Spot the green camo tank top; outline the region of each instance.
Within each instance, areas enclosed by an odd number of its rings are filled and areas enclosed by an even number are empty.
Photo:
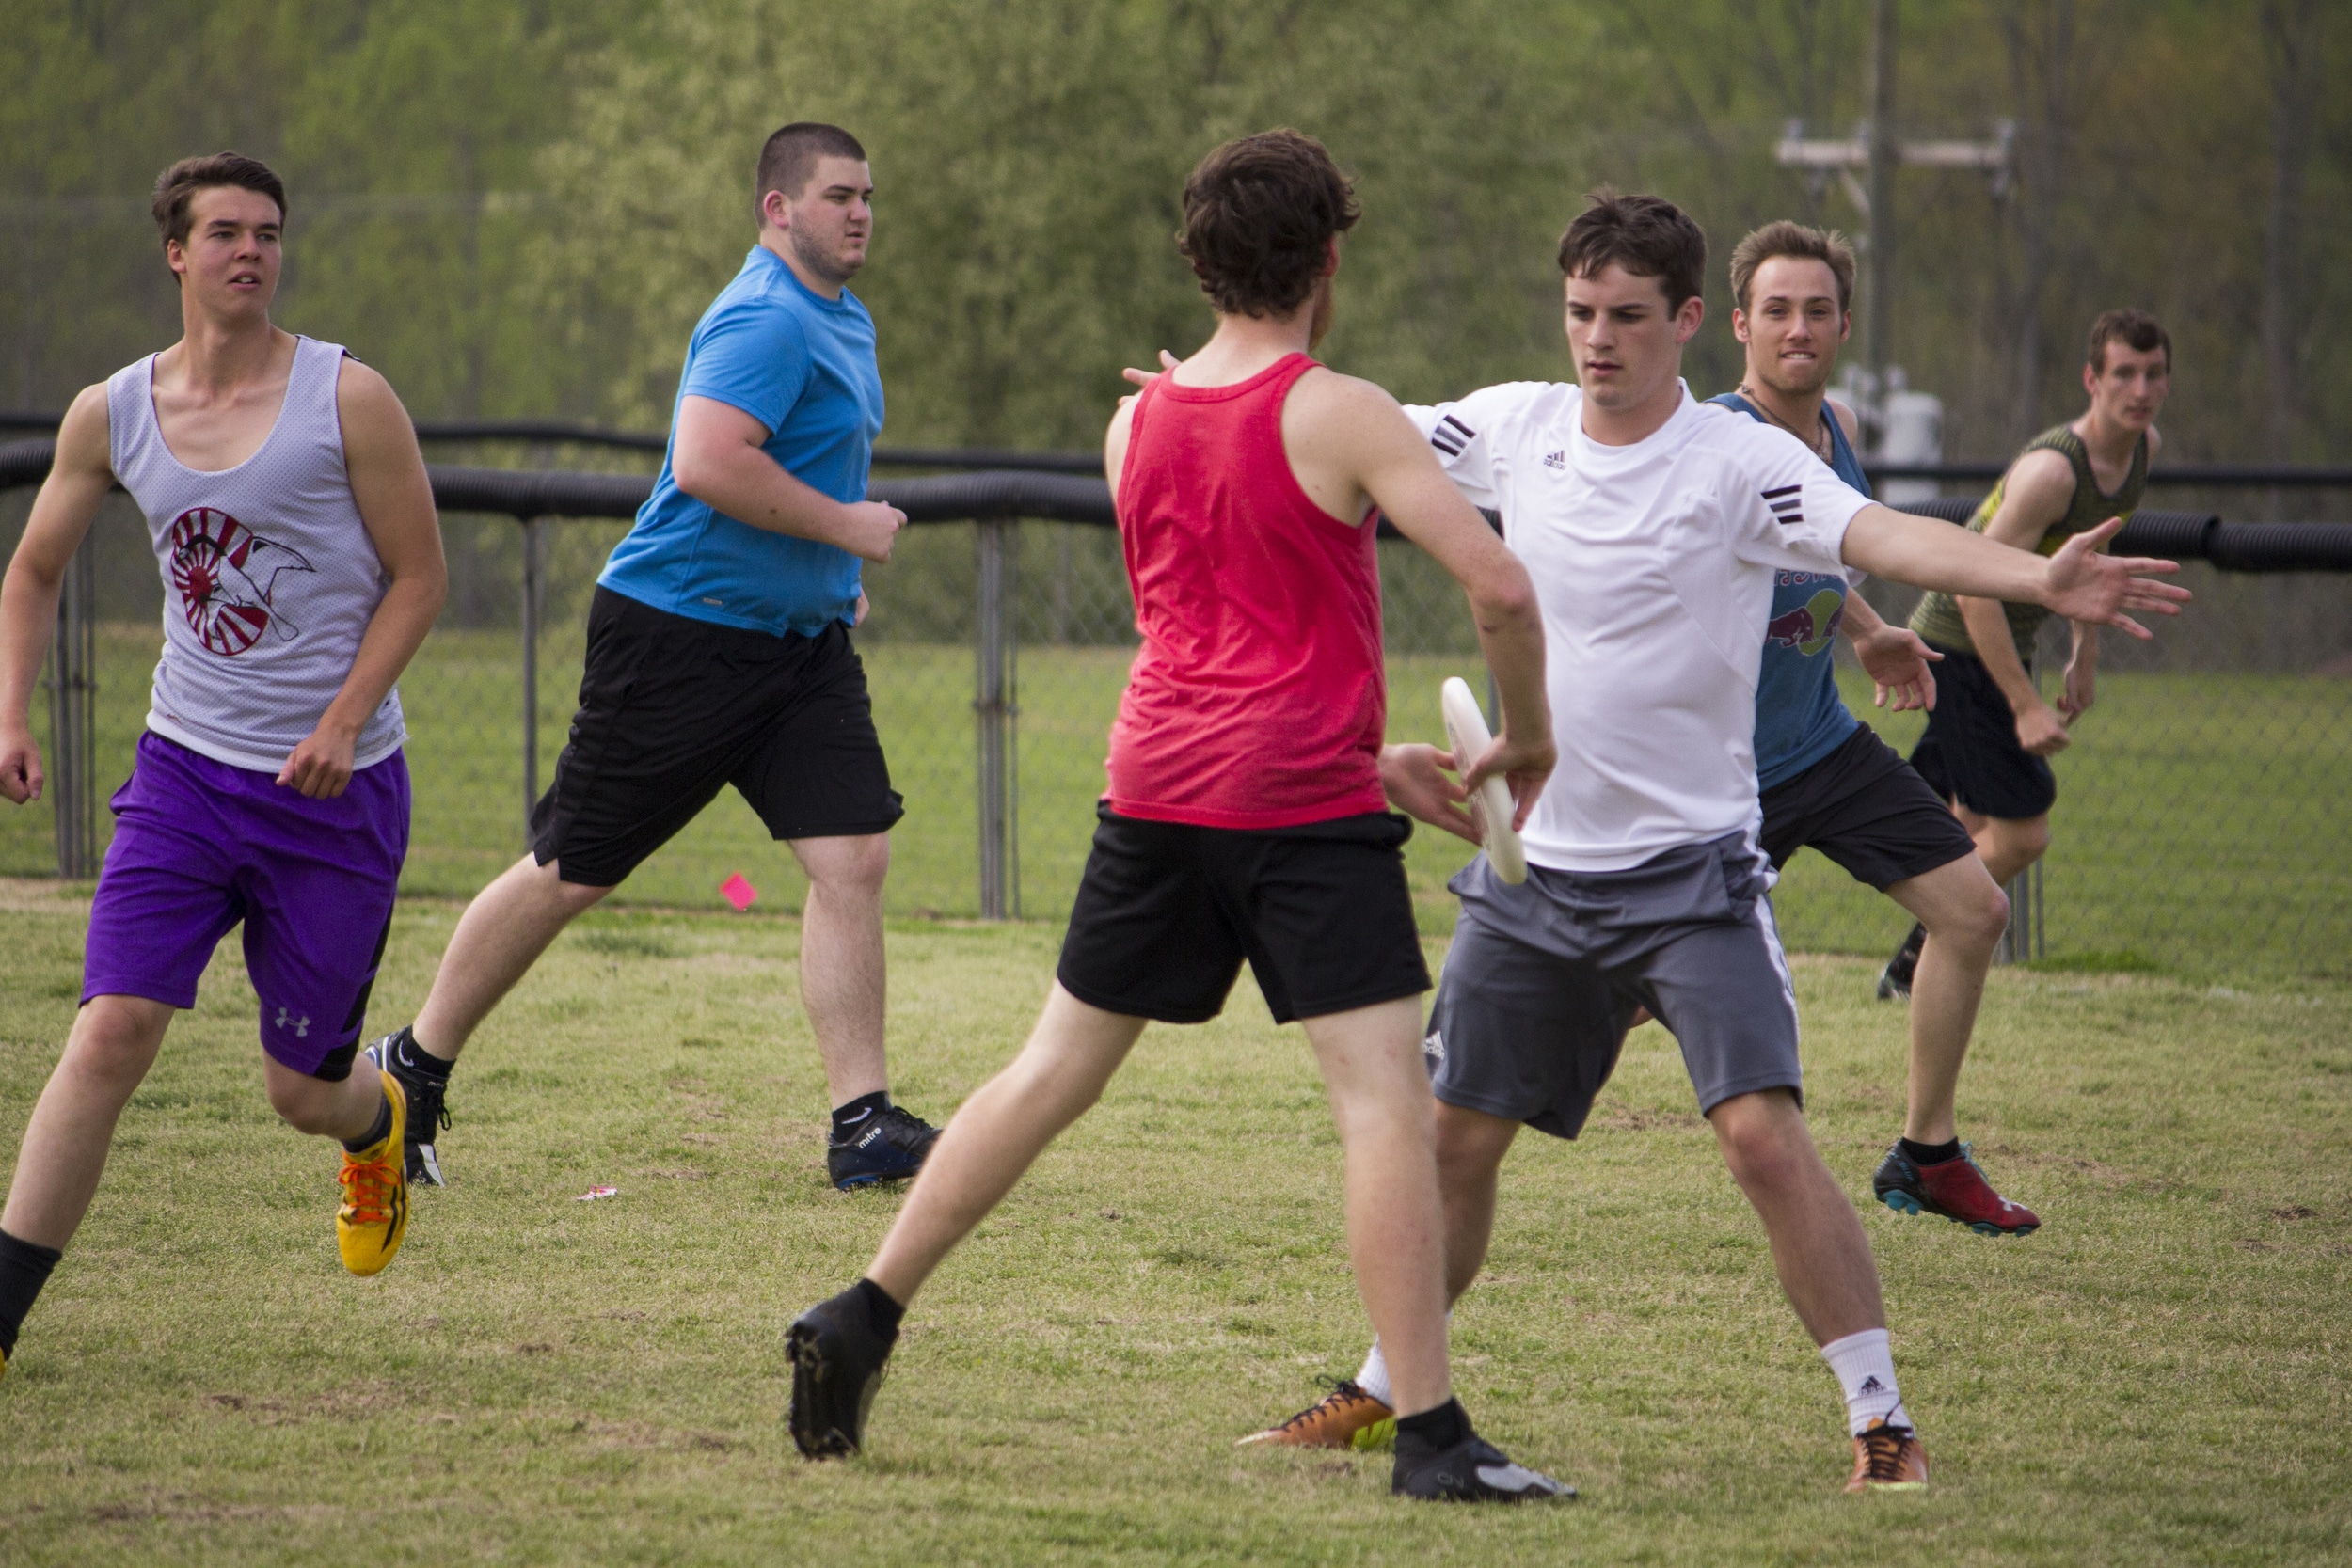
[[[2128,520],[2138,505],[2146,483],[2148,443],[2144,433],[2135,446],[2129,472],[2119,491],[2109,496],[2100,492],[2082,439],[2066,424],[2037,436],[2018,455],[2045,448],[2061,452],[2068,460],[2075,476],[2074,490],[2066,514],[2047,530],[2035,548],[2043,556],[2054,555],[2068,539],[2119,515]],[[1973,654],[1977,651],[1952,596],[1932,591],[1923,597],[1908,625],[1920,638],[1945,648]],[[2050,613],[2039,605],[2008,603],[2004,607],[2012,638],[2022,661],[2030,666],[2036,636]],[[1974,531],[1983,532],[2003,503],[2007,475],[1979,506],[1967,526]]]

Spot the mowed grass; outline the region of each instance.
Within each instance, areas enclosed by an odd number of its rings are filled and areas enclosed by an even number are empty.
[[[2341,808],[2352,758],[2352,682],[2296,676],[2110,673],[2074,746],[2057,761],[2060,790],[2044,879],[2048,951],[2056,962],[2105,961],[2212,978],[2242,974],[2352,979],[2352,816]],[[403,886],[407,893],[467,898],[523,852],[520,652],[514,633],[442,630],[428,642],[403,684],[415,796],[414,837]],[[882,735],[908,815],[894,832],[889,907],[900,916],[970,914],[977,909],[973,654],[967,646],[869,641],[863,649]],[[1089,845],[1106,739],[1132,655],[1128,648],[1025,646],[1018,654],[1016,852],[1021,914],[1052,920],[1065,916]],[[730,789],[628,884],[633,900],[715,908],[723,879],[744,871],[772,909],[798,910],[806,889],[794,863]],[[1792,947],[1861,954],[1890,952],[1909,925],[1899,910],[1818,855],[1794,860],[1777,904]],[[110,627],[99,641],[101,795],[126,775],[144,715],[157,633],[151,627]],[[1437,688],[1451,673],[1480,681],[1476,656],[1413,655],[1390,659],[1391,738],[1439,741]],[[549,629],[541,647],[539,778],[544,788],[564,739],[578,685],[580,629],[568,621]],[[1406,853],[1424,931],[1450,932],[1455,907],[1443,883],[1470,856],[1457,839],[1422,828]],[[37,875],[56,865],[49,807],[0,809],[0,873]],[[1907,752],[1923,720],[1872,710],[1867,682],[1848,673],[1847,702]]]
[[[332,1250],[333,1150],[276,1125],[262,1094],[250,996],[231,941],[123,1120],[105,1186],[0,1384],[0,1562],[983,1562],[2266,1563],[2343,1561],[2352,1549],[2352,990],[2326,983],[2215,987],[2153,976],[1996,973],[1963,1094],[1964,1127],[1994,1173],[2049,1223],[2021,1242],[1865,1208],[1889,1298],[1902,1383],[1934,1460],[1928,1495],[1851,1499],[1836,1387],[1780,1297],[1757,1225],[1724,1173],[1667,1037],[1643,1028],[1581,1143],[1527,1136],[1509,1160],[1489,1270],[1454,1320],[1458,1387],[1485,1432],[1583,1490],[1581,1501],[1514,1512],[1423,1507],[1390,1498],[1385,1457],[1236,1450],[1232,1442],[1353,1370],[1366,1333],[1342,1245],[1338,1148],[1300,1033],[1273,1027],[1246,978],[1218,1022],[1148,1032],[1124,1074],[916,1302],[860,1462],[805,1465],[783,1430],[789,1317],[856,1276],[898,1199],[833,1194],[821,1180],[822,1084],[795,992],[796,925],[774,917],[611,910],[580,922],[487,1024],[459,1072],[444,1149],[456,1186],[419,1194],[407,1250],[373,1281],[343,1275]],[[891,1046],[900,1098],[941,1117],[1016,1048],[1048,982],[1056,930],[916,923],[893,928]],[[1858,1197],[1899,1119],[1903,1012],[1869,1002],[1867,961],[1799,958],[1813,1124],[1834,1170]],[[0,910],[0,1149],[12,1154],[72,1012],[86,904],[71,891],[12,883]],[[374,1016],[408,1019],[455,919],[455,905],[410,901],[399,915]]]

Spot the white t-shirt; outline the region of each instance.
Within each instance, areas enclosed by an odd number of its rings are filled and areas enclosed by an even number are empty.
[[[1450,477],[1472,503],[1502,512],[1505,540],[1530,571],[1546,631],[1549,694],[1560,761],[1523,832],[1527,858],[1538,866],[1579,871],[1629,870],[1667,849],[1753,828],[1760,818],[1753,742],[1757,677],[1777,571],[1843,571],[1839,548],[1849,522],[1868,502],[1789,434],[1689,395],[1661,429],[1633,446],[1602,446],[1583,435],[1579,387],[1530,382],[1489,387],[1454,403],[1406,410],[1430,437]]]

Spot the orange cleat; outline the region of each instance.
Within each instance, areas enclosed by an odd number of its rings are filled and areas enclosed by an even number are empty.
[[[1380,1448],[1395,1440],[1394,1411],[1351,1380],[1340,1380],[1324,1399],[1270,1429],[1238,1439],[1238,1446],[1260,1444],[1310,1448],[1348,1448],[1368,1450]]]
[[[1882,1419],[1873,1419],[1864,1433],[1853,1437],[1855,1466],[1845,1489],[1849,1493],[1926,1490],[1928,1482],[1928,1461],[1914,1430],[1906,1427],[1890,1427]]]

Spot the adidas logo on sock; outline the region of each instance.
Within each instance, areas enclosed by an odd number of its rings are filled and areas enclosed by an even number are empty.
[[[1884,1393],[1885,1389],[1874,1374],[1867,1376],[1863,1385],[1856,1390],[1857,1396]]]

